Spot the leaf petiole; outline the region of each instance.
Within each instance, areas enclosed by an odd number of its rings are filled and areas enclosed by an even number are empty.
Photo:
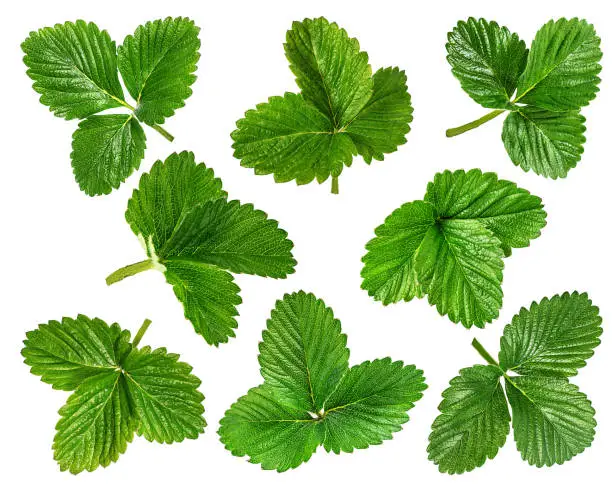
[[[153,322],[149,319],[145,319],[134,338],[132,343],[134,347],[137,347],[141,340],[144,336],[147,330],[151,324]]]
[[[339,194],[339,184],[338,177],[336,176],[332,176],[332,182],[331,193],[334,194]]]
[[[174,136],[160,126],[156,124],[152,125],[148,125],[153,129],[159,133],[170,142],[173,142]],[[138,119],[135,114],[136,108],[124,100],[116,97],[109,94],[112,98],[131,111],[134,117]]]
[[[168,132],[163,128],[160,126],[156,124],[152,125],[149,126],[159,133],[165,138],[169,141],[171,142],[174,140],[174,136]]]
[[[498,109],[488,113],[484,116],[478,119],[466,124],[460,126],[455,128],[448,129],[446,132],[446,137],[453,137],[459,135],[476,128],[482,125],[495,118],[507,110],[502,109]]]
[[[472,345],[477,351],[484,359],[488,363],[495,366],[499,367],[499,363],[493,358],[476,338],[475,337],[472,341]]]
[[[154,262],[150,259],[149,259],[132,264],[128,265],[119,269],[112,273],[106,278],[106,282],[109,286],[124,279],[125,278],[154,268],[155,266]]]

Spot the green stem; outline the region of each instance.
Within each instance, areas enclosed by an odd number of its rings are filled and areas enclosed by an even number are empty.
[[[169,141],[171,142],[174,140],[174,136],[172,135],[163,128],[161,126],[154,124],[155,125],[151,125],[151,127]]]
[[[337,175],[332,177],[332,182],[331,193],[334,194],[339,194],[339,183]]]
[[[458,127],[449,129],[445,132],[447,137],[453,137],[459,135],[476,128],[489,121],[495,118],[507,110],[499,109],[490,112],[484,116],[476,120]]]
[[[145,319],[134,338],[132,343],[134,347],[137,347],[141,340],[145,334],[148,328],[151,324],[152,323],[150,319]]]
[[[499,367],[499,363],[489,354],[479,341],[475,338],[474,338],[472,342],[472,345],[477,351],[484,359],[486,361],[490,364]]]
[[[154,264],[152,260],[148,259],[121,268],[117,270],[111,274],[106,278],[106,282],[109,286],[124,279],[125,278],[154,268]]]

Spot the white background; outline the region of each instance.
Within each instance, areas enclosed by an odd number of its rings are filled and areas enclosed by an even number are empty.
[[[607,483],[612,439],[610,300],[610,162],[612,85],[610,72],[612,19],[604,1],[531,1],[369,2],[318,0],[295,2],[113,1],[21,1],[5,4],[0,39],[2,114],[2,149],[0,203],[2,220],[0,318],[1,399],[0,480],[4,483],[45,483],[122,484],[138,478],[141,483],[240,483],[259,484],[368,483],[471,484],[538,483],[542,484]],[[219,442],[216,432],[223,413],[241,395],[261,382],[256,347],[275,299],[298,288],[313,292],[333,308],[348,336],[352,364],[387,355],[424,369],[429,388],[410,414],[409,424],[384,445],[337,456],[320,450],[300,468],[280,475],[232,456]],[[483,362],[469,344],[476,335],[494,355],[504,326],[520,308],[546,296],[573,290],[588,291],[604,317],[603,343],[575,381],[597,409],[597,434],[592,447],[564,465],[543,470],[530,466],[519,457],[511,434],[496,458],[472,473],[451,477],[440,474],[426,456],[428,435],[442,391],[460,368]],[[77,124],[53,116],[38,100],[25,73],[20,45],[31,30],[78,18],[97,22],[118,43],[144,21],[179,15],[192,17],[201,28],[201,56],[192,98],[164,126],[177,137],[172,145],[148,128],[147,152],[140,171],[109,196],[90,198],[79,190],[70,167],[71,136]],[[340,196],[330,195],[330,185],[275,184],[271,176],[256,176],[232,157],[230,133],[245,111],[272,96],[298,90],[284,56],[283,41],[292,21],[322,15],[340,24],[369,54],[372,67],[397,66],[406,70],[415,112],[407,145],[368,167],[359,157],[340,177]],[[427,184],[439,170],[476,167],[497,173],[542,197],[549,215],[542,236],[504,262],[504,303],[500,318],[483,330],[467,330],[442,317],[423,300],[383,307],[360,289],[363,247],[386,216],[404,202],[422,198]],[[40,382],[22,362],[20,351],[25,332],[48,320],[80,313],[119,323],[134,332],[146,316],[154,320],[143,343],[180,353],[202,380],[208,426],[201,438],[169,446],[149,443],[137,436],[116,464],[74,477],[59,471],[51,450],[57,411],[69,395]],[[220,176],[231,197],[253,203],[279,221],[295,244],[297,272],[284,281],[237,275],[242,297],[237,337],[219,348],[209,347],[184,318],[181,306],[159,272],[148,272],[107,288],[103,278],[117,267],[143,259],[142,249],[123,218],[126,204],[141,175],[158,159],[179,150],[191,150]],[[551,18],[579,16],[593,22],[603,42],[601,93],[583,112],[587,118],[586,149],[581,162],[564,180],[551,181],[523,171],[511,163],[500,140],[502,117],[458,138],[445,139],[444,129],[478,118],[486,112],[463,92],[445,60],[446,33],[467,16],[484,17],[509,27],[529,44],[538,28]]]

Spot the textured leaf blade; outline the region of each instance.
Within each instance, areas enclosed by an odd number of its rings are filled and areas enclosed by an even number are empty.
[[[355,449],[363,449],[392,438],[392,433],[399,431],[409,419],[407,413],[421,397],[426,387],[423,372],[412,365],[404,366],[402,361],[394,362],[388,358],[379,360],[368,361],[350,368],[344,377],[325,404],[325,417],[323,421],[325,428],[324,446],[327,451],[340,452],[351,452]]]
[[[125,380],[121,373],[116,371],[108,371],[91,377],[82,383],[59,411],[61,418],[58,423],[53,446],[55,457],[62,471],[69,470],[73,475],[85,470],[92,471],[101,466],[107,466],[118,459],[119,455],[125,452],[128,444],[132,440],[136,423],[134,410],[126,389]]]
[[[338,27],[337,23],[329,23],[325,18],[316,18],[293,23],[292,28],[287,34],[285,52],[293,73],[305,99],[311,103],[332,122],[332,126],[339,129],[351,121],[365,105],[372,95],[373,85],[371,68],[368,62],[368,54],[360,51],[358,40],[349,37],[345,30]]]
[[[430,304],[435,305],[441,315],[447,315],[455,323],[461,322],[467,329],[473,325],[481,328],[487,323],[498,317],[503,295],[501,288],[503,264],[503,252],[500,246],[500,242],[493,233],[476,220],[448,219],[434,226],[428,231],[416,256],[416,266],[418,280],[427,294]]]
[[[184,106],[184,102],[192,93],[191,86],[196,80],[195,72],[199,54],[200,41],[198,35],[200,29],[189,19],[180,17],[176,18],[169,17],[163,20],[157,20],[138,27],[133,35],[128,35],[118,50],[118,65],[128,91],[138,104],[135,113],[139,120],[150,125],[161,124],[178,109]]]
[[[40,101],[56,115],[66,119],[83,118],[100,111],[125,105],[123,93],[118,77],[116,47],[106,31],[102,31],[94,24],[80,20],[44,28],[34,32],[22,43],[22,49],[25,53],[24,62],[28,68],[27,74],[34,81],[33,89],[41,95]]]
[[[232,405],[220,422],[219,434],[221,442],[236,456],[249,456],[251,463],[260,463],[263,469],[275,469],[280,472],[296,467],[309,460],[321,441],[323,430],[320,424],[313,420],[308,413],[279,403],[266,385],[252,389]]]
[[[538,31],[531,46],[525,69],[519,80],[517,90],[517,101],[553,111],[564,111],[578,109],[589,104],[599,90],[597,86],[600,81],[598,74],[601,69],[599,62],[601,58],[600,41],[593,26],[584,20],[574,19],[568,20],[563,18],[556,21],[551,20]]]
[[[344,131],[349,134],[359,153],[368,164],[372,159],[383,160],[385,154],[395,152],[399,145],[406,143],[406,135],[410,130],[410,123],[413,119],[413,111],[410,95],[407,90],[407,79],[405,73],[397,68],[379,69],[373,76],[373,92],[371,97],[360,112],[356,116],[346,127]]]
[[[348,369],[349,352],[346,346],[346,335],[342,334],[339,320],[334,318],[333,311],[313,295],[302,292],[287,295],[278,301],[267,323],[267,328],[263,333],[263,340],[259,348],[260,352],[259,359],[262,374],[268,388],[273,389],[276,395],[289,405],[303,411],[316,413],[324,408],[326,400],[338,384]]]
[[[512,410],[512,420],[515,441],[522,457],[531,464],[540,467],[564,463],[590,446],[595,434],[595,412],[586,396],[564,378],[553,378],[529,376],[518,376],[506,381],[506,390]]]
[[[516,88],[519,77],[525,68],[528,52],[524,42],[520,40],[517,34],[512,33],[505,27],[500,26],[495,22],[489,22],[484,19],[470,18],[466,21],[460,21],[454,29],[449,33],[446,47],[448,54],[447,59],[452,67],[452,71],[470,97],[483,106],[489,108],[506,108]]]
[[[361,275],[363,279],[362,288],[368,291],[369,295],[385,304],[394,303],[402,300],[409,301],[415,297],[422,297],[423,293],[417,278],[417,274],[414,265],[415,256],[427,232],[436,223],[436,215],[434,207],[429,203],[421,201],[416,201],[403,205],[386,218],[384,223],[375,230],[376,237],[367,243],[366,247],[367,253],[363,258],[364,265]]]
[[[135,405],[138,417],[138,425],[137,432],[148,440],[163,443],[180,442],[187,438],[194,439],[204,432],[206,422],[202,416],[204,409],[202,402],[204,397],[198,390],[201,381],[191,373],[192,367],[178,360],[179,355],[167,353],[165,347],[152,351],[148,346],[141,349],[135,349],[125,358],[123,365],[127,387]]]
[[[126,214],[126,219],[135,234],[145,241],[151,241],[153,248],[160,249],[171,236],[183,214],[190,210],[199,203],[226,197],[226,193],[222,189],[222,184],[220,179],[214,177],[214,172],[203,164],[196,164],[194,154],[186,151],[172,154],[163,162],[159,160],[154,164],[150,172],[141,176],[138,189],[134,191],[128,203]]]
[[[115,347],[118,339],[129,339],[129,335],[122,334],[116,326],[110,327],[100,319],[90,319],[83,315],[78,315],[76,319],[65,317],[61,322],[53,320],[39,326],[36,330],[28,332],[22,352],[26,364],[30,366],[32,374],[40,376],[42,381],[51,384],[53,388],[67,391],[74,390],[86,379],[93,376],[113,372],[118,366],[118,357]]]
[[[459,474],[483,465],[487,459],[493,459],[505,442],[510,429],[510,414],[500,381],[502,373],[498,367],[477,365],[461,370],[459,375],[450,381],[450,387],[443,392],[443,400],[439,406],[440,414],[433,423],[428,446],[429,459],[438,465],[440,473]]]
[[[514,183],[504,180],[499,180],[495,173],[483,173],[476,168],[467,172],[460,170],[452,172],[448,171],[436,174],[434,181],[428,184],[425,200],[432,204],[441,218],[479,221],[500,240],[505,253],[509,255],[512,248],[528,247],[531,239],[539,237],[541,229],[546,225],[546,216],[541,199],[518,187]]]
[[[89,195],[95,195],[108,194],[126,180],[129,175],[140,166],[146,146],[146,136],[139,123],[130,115],[107,115],[91,116],[82,121],[73,135],[71,159],[76,180],[82,190]]]
[[[228,202],[224,199],[218,199],[194,207],[191,211],[184,214],[170,238],[159,251],[160,258],[188,258],[229,270],[235,273],[244,273],[277,278],[283,278],[294,271],[295,262],[291,253],[294,244],[287,238],[287,233],[278,227],[277,221],[268,218],[266,213],[256,209],[250,204],[241,204],[237,201]]]
[[[193,324],[194,328],[209,344],[217,346],[221,343],[227,342],[229,338],[235,336],[234,329],[238,326],[235,317],[238,313],[236,306],[240,304],[242,300],[238,294],[240,289],[233,281],[232,275],[226,271],[210,265],[187,260],[175,259],[164,261],[166,281],[172,285],[176,296],[183,305],[185,317]]]
[[[357,154],[357,149],[348,133],[336,133],[329,119],[316,108],[305,101],[301,94],[286,93],[284,97],[271,97],[268,102],[257,105],[256,109],[247,111],[244,118],[237,122],[237,129],[232,133],[234,156],[241,160],[241,165],[248,168],[253,168],[258,175],[273,174],[276,182],[285,182],[295,180],[299,184],[307,184],[316,178],[321,183],[331,176],[339,176],[345,166],[351,166],[352,157]]]
[[[521,167],[525,171],[533,170],[537,174],[552,178],[565,177],[571,168],[575,167],[581,158],[585,141],[585,118],[576,111],[555,112],[533,107],[525,107],[508,115],[504,123],[502,138],[507,152],[514,164]]]
[[[539,303],[532,303],[529,309],[523,308],[504,329],[499,357],[500,364],[503,369],[510,370],[522,375],[569,377],[577,374],[578,369],[586,365],[586,360],[593,355],[593,349],[600,344],[599,336],[602,332],[599,310],[591,301],[586,293],[580,294],[575,292],[555,296],[550,299],[545,298]]]

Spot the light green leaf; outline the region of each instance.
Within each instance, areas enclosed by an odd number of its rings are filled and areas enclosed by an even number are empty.
[[[31,367],[31,373],[41,377],[42,381],[50,384],[56,389],[69,391],[74,390],[87,378],[101,374],[105,375],[115,370],[118,366],[119,359],[115,348],[117,340],[126,338],[115,325],[110,327],[100,319],[90,319],[83,315],[78,315],[76,319],[66,317],[60,322],[52,320],[27,333],[22,352],[26,364]]]
[[[516,88],[519,77],[525,67],[528,52],[524,42],[520,40],[517,34],[512,33],[505,27],[501,27],[495,22],[489,22],[484,19],[470,18],[466,21],[459,21],[457,25],[448,35],[448,42],[446,46],[448,54],[447,59],[452,67],[452,71],[470,97],[483,106],[489,108],[506,108]]]
[[[151,240],[151,247],[161,249],[171,236],[180,220],[185,214],[198,204],[228,196],[223,190],[221,180],[214,177],[214,172],[203,164],[196,164],[194,154],[185,151],[178,154],[173,152],[164,162],[158,161],[154,164],[150,172],[141,176],[138,189],[134,191],[128,203],[126,214],[126,219],[135,234],[147,241]]]
[[[556,21],[551,20],[538,31],[529,51],[526,67],[518,82],[516,101],[554,111],[565,111],[578,109],[589,104],[599,90],[597,86],[601,80],[598,76],[601,69],[599,62],[602,56],[600,41],[593,26],[586,21],[575,18],[570,20],[563,18]]]
[[[261,464],[263,468],[281,471],[296,467],[309,459],[319,445],[323,445],[328,452],[350,451],[381,443],[401,428],[408,419],[406,413],[422,395],[425,388],[423,373],[413,366],[385,359],[365,362],[349,369],[345,337],[341,332],[340,322],[334,319],[332,310],[313,295],[301,292],[288,295],[278,302],[267,324],[260,347],[260,365],[265,384],[251,390],[230,407],[220,424],[219,434],[227,449],[237,456],[249,456],[251,462]]]
[[[369,295],[380,301],[385,305],[403,300],[409,301],[415,297],[423,297],[423,291],[417,279],[417,274],[414,265],[415,256],[427,232],[436,222],[437,215],[433,206],[427,202],[417,201],[403,205],[386,218],[384,223],[375,230],[376,237],[366,244],[367,253],[362,259],[364,265],[361,275],[363,279],[362,288],[368,291]]]
[[[418,280],[427,294],[430,304],[435,305],[441,315],[447,315],[455,323],[461,322],[467,329],[474,325],[482,329],[485,324],[498,317],[502,303],[503,293],[501,289],[503,262],[503,252],[500,246],[500,242],[493,233],[477,220],[447,219],[429,229],[416,256],[415,266]]]
[[[348,369],[349,352],[346,346],[346,335],[342,334],[339,320],[334,319],[333,311],[313,295],[301,292],[288,295],[278,301],[267,323],[267,329],[263,333],[263,341],[259,347],[260,353],[259,360],[262,375],[268,387],[274,390],[276,395],[288,404],[301,410],[317,413],[326,406],[325,401],[336,387]]]
[[[532,170],[537,174],[552,178],[565,177],[571,168],[575,167],[581,158],[585,141],[585,118],[576,111],[554,112],[533,107],[525,107],[508,115],[504,123],[502,138],[507,152],[514,164],[526,171]]]
[[[351,121],[361,110],[371,97],[373,88],[372,73],[367,54],[360,51],[358,40],[349,37],[345,30],[338,27],[337,23],[330,23],[324,18],[306,19],[301,22],[293,22],[292,30],[288,31],[285,51],[290,67],[305,98],[329,118],[333,127],[339,129]]]
[[[298,94],[286,93],[284,97],[270,97],[269,102],[257,105],[256,110],[248,110],[244,118],[237,122],[237,129],[232,133],[234,153],[235,157],[241,159],[241,165],[248,168],[254,168],[257,175],[274,174],[276,182],[285,182],[295,180],[299,184],[307,184],[316,178],[319,183],[325,181],[330,175],[337,176],[342,172],[344,165],[351,166],[352,157],[357,154],[357,148],[348,134],[335,132],[330,120],[321,112]]]
[[[440,414],[433,423],[428,446],[429,459],[438,465],[440,473],[459,474],[483,465],[487,459],[493,459],[505,442],[510,429],[510,416],[505,396],[500,382],[501,370],[495,366],[476,365],[472,367],[462,369],[457,377],[450,380],[450,387],[443,392],[443,400],[439,406]]]
[[[586,365],[586,360],[594,354],[593,349],[600,344],[599,336],[602,332],[599,309],[593,305],[587,294],[574,292],[543,299],[540,303],[532,303],[529,309],[523,308],[504,329],[499,357],[501,368],[525,375],[569,377],[577,374],[578,369]]]
[[[288,274],[293,273],[296,262],[292,257],[293,243],[287,239],[287,233],[278,227],[277,221],[268,218],[263,211],[255,210],[251,204],[242,205],[237,201],[227,202],[224,198],[198,205],[183,215],[170,238],[158,252],[161,259],[190,259],[209,264],[238,273],[254,274],[284,279]]]
[[[540,198],[508,181],[498,179],[495,173],[483,173],[476,168],[467,172],[460,170],[452,172],[448,171],[436,174],[433,182],[428,184],[425,200],[434,206],[440,218],[459,220],[477,220],[493,233],[501,242],[507,257],[511,254],[511,248],[528,247],[531,239],[539,237],[541,229],[546,225],[546,215]]]
[[[400,431],[403,424],[409,420],[407,413],[422,396],[422,392],[427,388],[424,382],[423,372],[412,365],[404,366],[401,361],[392,362],[389,357],[381,360],[368,361],[350,368],[325,404],[325,416],[322,422],[325,428],[323,444],[327,452],[351,452],[355,449],[363,449],[392,438],[392,433]]]
[[[119,68],[128,91],[138,104],[135,113],[140,120],[150,125],[164,123],[165,119],[173,115],[175,110],[184,106],[184,101],[193,93],[190,87],[196,80],[195,72],[199,54],[200,41],[198,35],[200,29],[189,19],[180,17],[174,18],[169,17],[164,20],[157,20],[138,27],[133,35],[128,35],[118,50]]]
[[[126,387],[124,375],[117,371],[108,371],[90,377],[79,385],[76,391],[69,397],[67,402],[59,411],[61,418],[56,426],[57,432],[53,443],[54,455],[60,466],[61,471],[69,471],[74,474],[84,471],[93,471],[100,465],[104,467],[115,461],[126,451],[127,445],[132,440],[136,423],[136,418]]]
[[[407,79],[404,71],[400,71],[399,68],[387,68],[378,70],[373,77],[373,92],[371,97],[363,108],[345,128],[344,131],[349,134],[359,153],[368,164],[372,159],[383,160],[384,154],[395,152],[399,145],[406,143],[406,134],[411,130],[409,125],[413,118],[413,109],[411,103],[411,98],[407,90]]]
[[[78,129],[74,132],[71,157],[75,177],[81,189],[88,195],[108,194],[126,180],[129,175],[138,168],[143,157],[146,146],[146,137],[138,121],[131,115],[107,115],[91,116],[80,122]]]
[[[324,430],[320,423],[312,419],[308,412],[290,407],[278,401],[266,384],[251,390],[232,405],[220,422],[219,434],[221,442],[236,456],[249,456],[251,463],[260,463],[263,469],[275,469],[280,472],[295,468],[301,464],[308,461],[320,443]]]
[[[202,416],[204,409],[202,402],[204,397],[198,390],[201,381],[191,373],[192,367],[178,360],[179,355],[167,353],[166,349],[162,348],[151,351],[150,346],[134,350],[124,359],[123,366],[128,390],[136,408],[138,419],[137,432],[148,440],[164,443],[182,442],[185,438],[196,439],[204,430],[206,423]]]
[[[237,323],[234,317],[239,314],[236,308],[242,300],[238,294],[240,289],[233,281],[232,275],[228,272],[210,265],[193,261],[177,259],[164,261],[166,281],[172,285],[177,299],[183,304],[185,317],[193,324],[194,328],[209,344],[217,346],[221,343],[227,342],[229,338],[235,336],[233,329],[237,327]]]
[[[21,47],[25,54],[24,62],[28,68],[27,74],[34,81],[33,89],[41,95],[40,100],[42,104],[48,106],[55,115],[66,119],[83,118],[106,109],[125,106],[123,93],[118,77],[116,47],[106,31],[102,31],[94,24],[80,20],[43,28],[30,34]]]
[[[596,423],[594,416],[595,412],[586,396],[564,378],[557,378],[526,376],[520,376],[506,379],[506,390],[512,409],[512,421],[516,443],[522,457],[531,464],[539,467],[564,463],[590,446],[595,434],[594,430]]]

